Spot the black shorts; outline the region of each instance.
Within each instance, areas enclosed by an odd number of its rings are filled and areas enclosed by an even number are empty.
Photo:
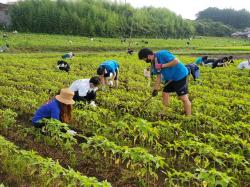
[[[118,74],[119,70],[117,68],[115,71],[115,75],[114,80],[118,80]],[[106,73],[105,75],[104,73],[104,77],[110,77],[110,73]]]
[[[172,81],[167,85],[164,87],[163,92],[169,93],[172,92],[177,92],[175,93],[179,96],[182,96],[188,94],[188,90],[187,77],[184,77],[183,79],[176,81]],[[165,84],[168,82],[167,80]]]

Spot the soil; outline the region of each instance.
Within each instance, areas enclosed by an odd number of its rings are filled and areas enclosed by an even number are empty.
[[[43,157],[51,157],[54,161],[58,160],[61,165],[66,168],[70,167],[79,172],[83,175],[90,177],[96,177],[99,181],[106,180],[111,183],[115,187],[122,186],[131,187],[136,186],[137,181],[133,177],[124,179],[124,175],[122,175],[123,169],[113,164],[109,164],[100,166],[101,163],[105,163],[105,161],[96,161],[91,158],[85,159],[81,159],[81,154],[83,154],[79,148],[76,148],[75,151],[77,154],[77,161],[76,165],[72,165],[69,159],[69,155],[64,152],[60,150],[60,148],[49,146],[44,144],[44,142],[40,142],[34,141],[35,137],[32,135],[28,135],[24,138],[20,135],[20,131],[17,126],[13,126],[12,128],[8,130],[8,135],[0,133],[3,136],[8,140],[12,142],[16,145],[25,150],[34,150]],[[24,183],[20,185],[20,181],[17,181],[12,177],[2,172],[1,167],[0,168],[0,181],[4,181],[7,186],[30,186],[22,181]],[[23,126],[26,128],[34,128],[29,124],[23,122],[25,121],[19,121],[15,124]]]

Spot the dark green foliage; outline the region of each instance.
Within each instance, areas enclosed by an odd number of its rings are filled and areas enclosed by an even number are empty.
[[[223,9],[213,8],[211,7],[199,12],[197,15],[197,20],[199,20],[210,19],[210,20],[222,22],[223,24],[230,25],[233,27],[238,28],[238,29],[241,28],[249,27],[250,25],[250,12],[244,9],[237,11],[233,9]]]
[[[193,23],[188,21],[184,20],[179,16],[165,8],[149,8],[135,9],[127,4],[112,2],[105,0],[79,0],[73,1],[59,0],[55,1],[47,0],[24,0],[12,6],[11,10],[12,28],[21,31],[30,32],[45,33],[68,34],[73,34],[87,36],[117,37],[121,36],[128,37],[132,34],[133,37],[139,37],[143,36],[152,37],[159,37],[164,38],[175,37],[179,38],[188,37],[194,34],[195,30]]]
[[[198,20],[195,22],[196,32],[198,35],[209,36],[220,36],[218,37],[226,36],[230,36],[235,30],[235,29],[228,25],[224,25],[223,23],[219,22],[212,21],[210,20]]]

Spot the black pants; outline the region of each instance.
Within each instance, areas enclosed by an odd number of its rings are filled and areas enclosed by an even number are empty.
[[[222,61],[219,60],[215,61],[212,65],[212,67],[213,69],[217,67],[222,67],[226,64]]]
[[[59,67],[59,71],[60,70],[68,72],[70,71],[70,69],[67,65],[67,67]]]
[[[217,59],[208,59],[204,61],[204,64],[213,63],[217,61]]]
[[[79,92],[77,91],[76,90],[73,98],[74,101],[86,101],[90,102],[95,100],[96,98],[96,93],[93,91],[89,91],[86,96],[82,97],[83,96],[79,96]]]

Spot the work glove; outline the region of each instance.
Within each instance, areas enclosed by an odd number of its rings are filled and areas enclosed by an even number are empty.
[[[163,65],[161,64],[155,64],[155,68],[158,70],[162,69],[163,67]]]
[[[153,90],[152,95],[152,97],[154,97],[158,95],[158,91],[157,90]]]
[[[113,81],[109,81],[108,84],[110,87],[113,87]]]
[[[92,87],[94,88],[90,88],[89,91],[90,93],[91,91],[96,92],[98,89],[98,87]]]
[[[89,105],[93,107],[96,107],[97,105],[96,106],[95,101],[91,101]]]

